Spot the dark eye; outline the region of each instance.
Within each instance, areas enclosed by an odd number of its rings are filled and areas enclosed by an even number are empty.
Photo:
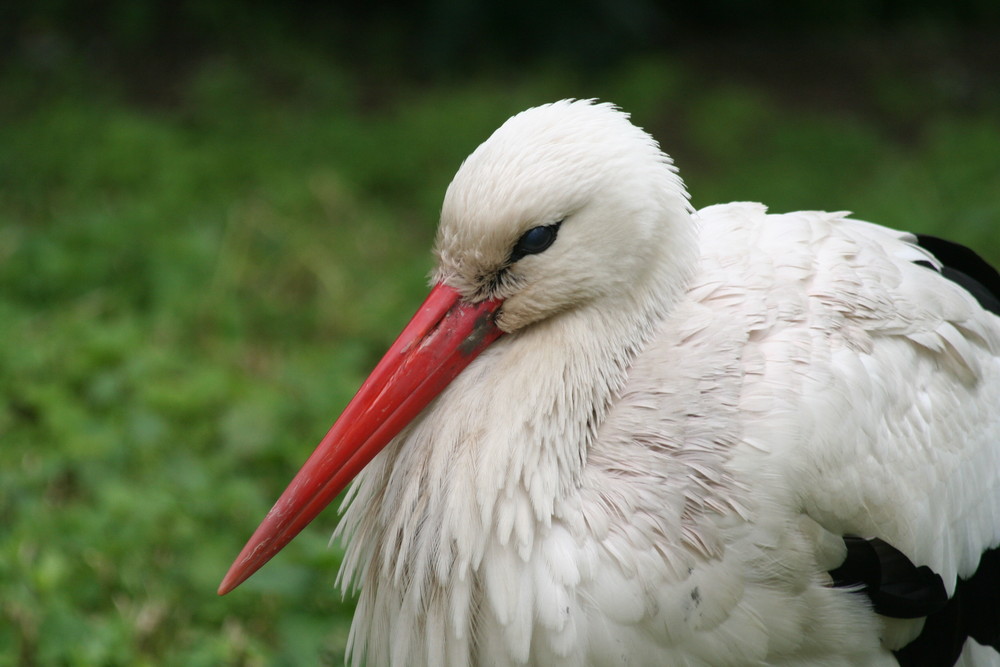
[[[541,253],[550,247],[555,240],[562,221],[550,225],[534,227],[525,232],[518,240],[511,252],[509,261],[513,263],[528,255]]]

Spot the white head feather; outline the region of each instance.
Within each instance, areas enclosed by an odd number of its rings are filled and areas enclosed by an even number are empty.
[[[685,188],[671,161],[652,137],[629,122],[629,116],[610,104],[566,100],[526,110],[508,120],[464,161],[445,195],[436,246],[439,265],[435,278],[457,288],[467,298],[501,297],[507,300],[497,323],[508,333],[566,309],[581,306],[601,297],[617,297],[641,287],[658,267],[671,266],[684,271],[693,248],[694,230]],[[527,229],[563,221],[557,242],[540,256],[527,256],[512,266],[507,266],[512,246]],[[676,288],[684,283],[683,274],[670,276]]]

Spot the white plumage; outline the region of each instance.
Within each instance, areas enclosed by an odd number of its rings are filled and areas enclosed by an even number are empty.
[[[830,212],[767,213],[761,204],[735,203],[691,211],[681,179],[655,142],[611,105],[565,101],[525,111],[509,120],[465,161],[446,194],[436,248],[439,264],[434,279],[470,302],[496,301],[495,324],[507,334],[485,349],[358,476],[338,531],[348,542],[340,583],[356,582],[361,593],[351,635],[354,664],[398,665],[896,665],[893,652],[917,637],[925,621],[879,617],[863,593],[832,585],[829,573],[845,559],[844,534],[879,538],[940,575],[949,595],[976,571],[982,553],[1000,542],[1000,321],[961,286],[941,276],[939,263],[909,235]],[[528,230],[552,226],[558,233],[549,247],[517,256]],[[963,664],[1000,664],[996,651],[969,642]]]

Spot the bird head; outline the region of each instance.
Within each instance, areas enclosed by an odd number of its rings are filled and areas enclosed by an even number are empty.
[[[471,303],[491,298],[504,301],[495,321],[507,334],[565,310],[624,293],[642,281],[672,233],[673,222],[687,223],[687,195],[669,157],[664,154],[651,136],[631,123],[628,116],[611,105],[568,100],[533,108],[510,118],[465,160],[445,194],[435,250],[438,261],[434,282],[450,285]]]
[[[344,489],[349,482],[479,354],[503,334],[513,334],[566,312],[606,301],[627,298],[662,273],[656,267],[685,266],[670,255],[691,246],[682,242],[692,231],[686,192],[671,162],[649,135],[629,122],[628,116],[613,106],[585,101],[563,101],[527,110],[509,119],[465,160],[445,194],[435,251],[438,262],[431,293],[265,518],[220,585],[220,595],[232,590],[276,554]],[[682,283],[675,274],[667,283]]]

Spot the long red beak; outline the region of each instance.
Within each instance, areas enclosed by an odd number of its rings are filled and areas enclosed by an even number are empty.
[[[502,302],[495,299],[474,304],[463,303],[454,289],[438,283],[423,304],[272,508],[237,558],[221,583],[217,593],[224,595],[246,580],[284,547],[330,503],[362,469],[482,351],[503,333],[494,323],[494,316]]]

